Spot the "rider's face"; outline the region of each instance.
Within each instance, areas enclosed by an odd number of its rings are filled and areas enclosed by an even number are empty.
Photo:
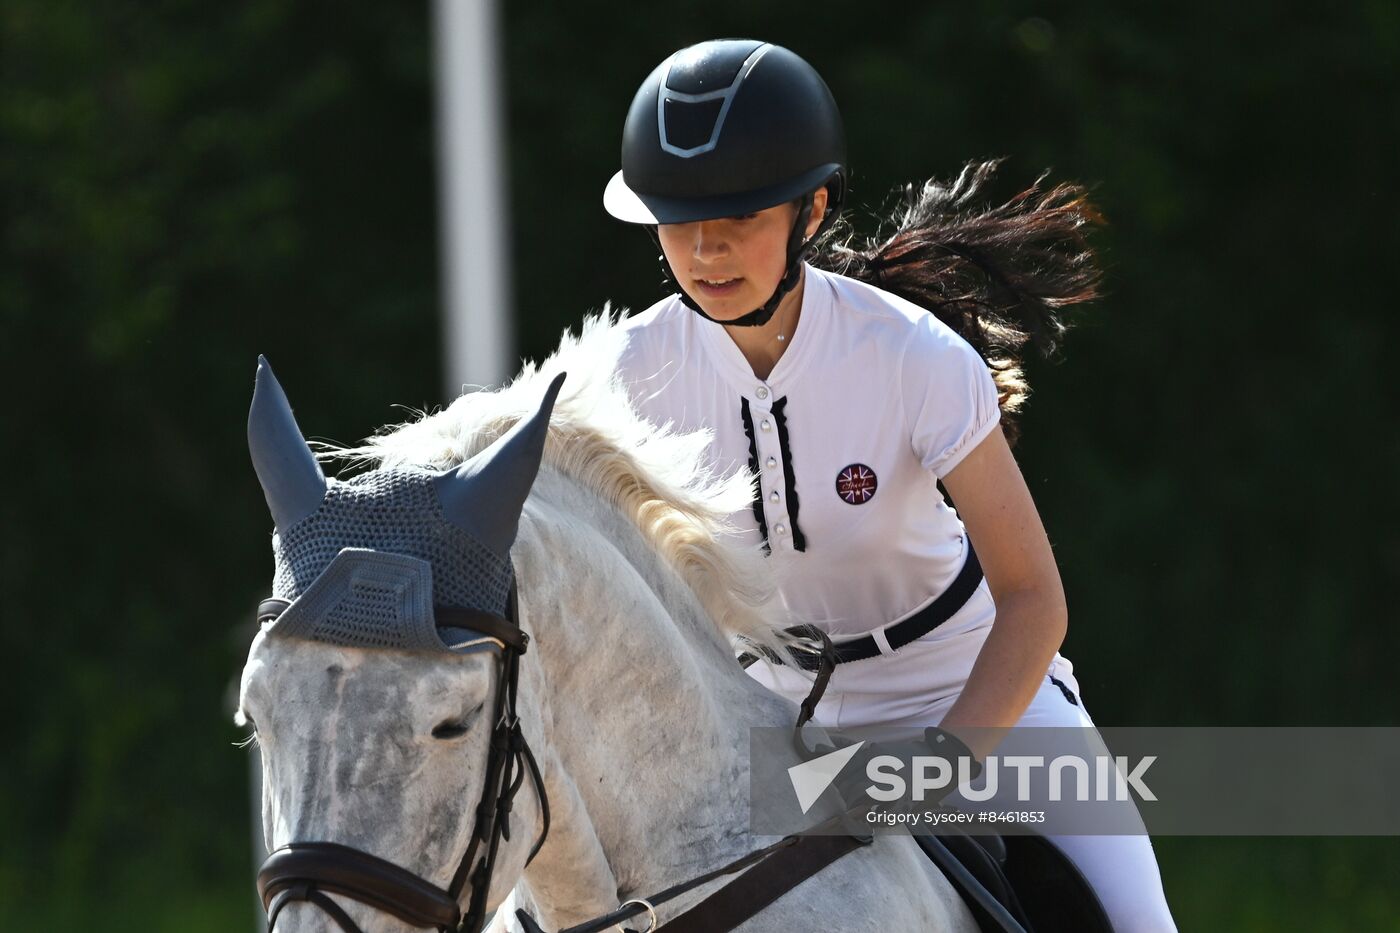
[[[763,305],[775,291],[785,271],[787,242],[797,209],[791,201],[749,215],[688,223],[661,225],[657,229],[664,254],[680,284],[711,318],[721,321],[733,320]],[[807,236],[814,234],[826,205],[827,193],[824,189],[817,191]]]

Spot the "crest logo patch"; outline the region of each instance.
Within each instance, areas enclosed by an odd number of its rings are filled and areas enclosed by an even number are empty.
[[[836,492],[841,499],[849,504],[858,505],[866,503],[874,496],[878,486],[877,476],[871,468],[863,464],[854,463],[841,470],[836,480]]]

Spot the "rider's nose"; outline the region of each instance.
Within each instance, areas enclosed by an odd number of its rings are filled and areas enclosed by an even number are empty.
[[[717,259],[725,255],[729,250],[729,245],[718,224],[711,222],[701,222],[696,225],[694,241],[694,255],[696,259],[707,262]]]

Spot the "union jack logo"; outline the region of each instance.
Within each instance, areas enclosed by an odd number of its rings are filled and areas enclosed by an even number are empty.
[[[871,468],[863,464],[857,463],[845,467],[838,475],[836,482],[836,490],[841,499],[849,504],[858,505],[869,501],[875,494],[878,484],[877,476]]]

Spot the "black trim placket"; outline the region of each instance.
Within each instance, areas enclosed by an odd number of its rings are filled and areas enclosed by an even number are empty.
[[[748,399],[741,396],[741,416],[745,433],[749,442],[749,460],[750,468],[755,478],[755,488],[752,509],[760,533],[762,537],[765,553],[771,553],[762,492],[760,465],[757,447],[756,433]]]
[[[791,526],[793,546],[796,551],[806,551],[806,539],[798,524],[799,504],[788,433],[784,411],[788,400],[784,397],[774,402],[772,409],[772,416],[775,421],[783,466],[788,518]]]

